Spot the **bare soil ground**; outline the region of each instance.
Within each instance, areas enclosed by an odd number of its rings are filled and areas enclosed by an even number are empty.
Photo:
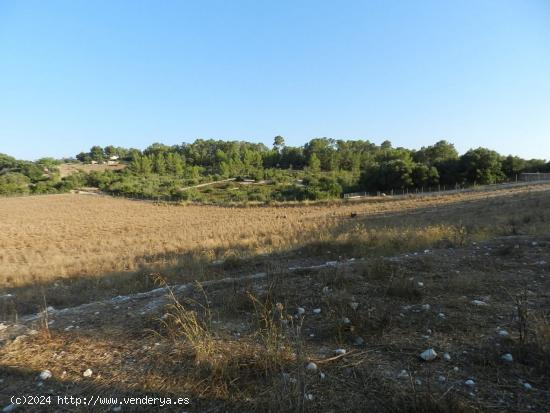
[[[49,329],[45,330],[42,317],[3,329],[4,346],[0,356],[1,402],[6,405],[10,394],[135,395],[152,394],[190,397],[192,402],[185,411],[373,411],[546,411],[550,403],[550,379],[547,373],[550,361],[550,238],[511,236],[461,247],[419,251],[386,258],[332,262],[322,268],[280,269],[253,277],[205,284],[204,292],[191,284],[174,289],[175,296],[203,315],[202,304],[211,311],[211,331],[215,349],[208,359],[197,362],[194,351],[163,322],[174,308],[165,289],[144,295],[121,297],[48,314]],[[280,322],[288,354],[281,354],[275,367],[266,367],[257,357],[265,357],[266,345],[261,336],[262,322],[250,296],[269,307],[276,322]],[[418,354],[431,347],[439,354],[433,362],[422,361]],[[518,304],[525,309],[526,331],[518,317]],[[36,376],[47,368],[54,376],[43,382]],[[304,368],[309,361],[315,362],[319,369],[309,373]],[[276,302],[289,319],[277,319]],[[124,406],[122,411],[148,411],[144,408]],[[91,378],[81,376],[88,367],[95,372]],[[500,359],[506,353],[513,354],[512,363]],[[114,406],[102,406],[89,411],[107,411]],[[346,354],[334,357],[338,348],[346,349]],[[84,411],[81,407],[58,411]],[[293,318],[301,307],[306,313]],[[442,358],[447,351],[451,360]],[[464,384],[471,379],[475,385]]]

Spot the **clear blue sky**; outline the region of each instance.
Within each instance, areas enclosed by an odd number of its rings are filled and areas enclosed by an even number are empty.
[[[362,1],[270,1],[266,0],[128,1],[14,1],[0,0],[0,151],[26,160],[46,156],[72,156],[94,144],[141,147],[157,141],[173,145],[199,137],[261,141],[270,145],[274,136],[282,134],[290,145],[300,145],[314,137],[368,139],[377,143],[389,138],[396,146],[418,148],[446,137],[462,152],[477,145],[527,157],[550,158],[550,0]]]

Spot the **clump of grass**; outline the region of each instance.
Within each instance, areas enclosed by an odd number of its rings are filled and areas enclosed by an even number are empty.
[[[193,351],[196,364],[212,363],[213,356],[216,352],[216,348],[214,336],[211,329],[211,312],[208,306],[205,292],[200,283],[197,283],[197,287],[204,294],[206,306],[194,300],[188,299],[186,303],[180,302],[170,287],[166,285],[171,303],[167,307],[166,317],[163,322],[173,338],[183,338]],[[199,316],[196,311],[191,308],[191,305],[201,310],[202,316]]]
[[[288,332],[292,326],[293,322],[292,316],[287,315],[283,303],[273,303],[270,293],[263,302],[250,292],[249,297],[254,306],[256,318],[258,325],[256,334],[262,345],[265,353],[262,355],[263,367],[266,374],[276,371],[282,371],[285,364],[293,358],[291,347],[288,338],[285,334],[285,328]]]
[[[534,342],[538,351],[537,351],[540,355],[539,359],[542,363],[542,367],[546,370],[550,369],[550,315],[541,315],[537,317],[534,317],[533,324]]]
[[[400,278],[398,279],[393,279],[386,292],[387,296],[399,298],[404,299],[410,301],[418,301],[422,299],[423,295],[422,291],[418,288],[416,283],[412,280]]]
[[[391,279],[399,270],[397,264],[391,262],[385,259],[381,258],[376,258],[365,263],[361,265],[361,272],[364,277],[370,280],[377,281],[381,281]]]
[[[236,255],[229,255],[224,261],[222,265],[222,268],[227,271],[235,270],[241,268],[244,264],[244,260],[240,257]]]

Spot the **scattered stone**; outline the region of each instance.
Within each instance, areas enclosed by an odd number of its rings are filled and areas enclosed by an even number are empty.
[[[328,294],[333,291],[327,286],[325,286],[326,287],[323,287],[322,291],[324,294]]]
[[[321,308],[315,308],[317,309],[313,309],[313,314],[316,314],[317,315],[321,313]]]
[[[324,380],[326,377],[325,373],[322,372],[321,371],[319,375],[321,380]]]
[[[532,390],[532,385],[530,383],[526,382],[525,383],[524,381],[523,386],[526,390]]]
[[[334,351],[334,353],[337,355],[341,355],[346,354],[346,350],[342,348],[339,348]]]
[[[473,300],[471,303],[474,305],[479,306],[483,306],[487,305],[487,303],[481,300]]]
[[[86,377],[91,377],[93,373],[93,371],[92,370],[88,368],[89,369],[87,369],[83,372],[83,376]]]
[[[438,316],[440,318],[445,319],[446,317],[447,316],[443,313],[439,313]]]
[[[10,404],[4,407],[2,411],[4,413],[10,413],[14,411],[18,406],[17,404],[11,403]]]
[[[427,331],[427,334],[431,335],[432,334],[432,330],[431,329],[427,329],[426,333]]]
[[[475,385],[475,384],[474,380],[470,379],[469,379],[465,381],[465,385],[469,386],[470,387],[474,387]]]
[[[441,375],[438,377],[438,381],[442,383],[446,382],[446,377]]]
[[[446,351],[443,355],[443,359],[446,361],[451,361],[451,357],[449,353],[447,352]]]
[[[427,311],[431,309],[431,305],[429,304],[424,304],[421,306],[422,310],[423,310]]]
[[[305,395],[305,399],[309,401],[310,401],[314,400],[314,396],[310,393],[309,393]]]
[[[422,381],[420,379],[416,379],[415,382],[416,385],[422,385]]]
[[[304,315],[305,313],[305,309],[301,307],[298,307],[297,310],[297,315],[300,316]]]
[[[436,359],[437,358],[437,354],[434,349],[431,348],[424,351],[420,354],[420,358],[424,360],[425,361],[432,361]]]
[[[318,366],[313,362],[309,362],[306,366],[306,370],[310,372],[314,372],[318,370]]]
[[[349,318],[347,317],[343,317],[342,322],[344,324],[350,324],[351,322]]]
[[[120,405],[118,406],[114,406],[112,409],[113,412],[121,412],[122,408]]]
[[[397,376],[397,378],[403,379],[407,379],[409,378],[409,374],[407,370],[403,369],[405,370],[401,370],[401,371]]]
[[[45,370],[40,373],[39,378],[42,380],[46,380],[52,377],[52,374],[50,370]]]
[[[422,282],[417,282],[417,285],[420,287],[424,287],[424,283]]]
[[[533,246],[537,246],[539,244],[535,241],[534,241],[530,244]]]
[[[502,337],[507,337],[509,336],[509,332],[506,330],[499,330],[497,334]]]
[[[504,361],[509,362],[513,362],[513,358],[512,354],[508,353],[507,353],[503,355],[502,354],[501,359]]]
[[[350,306],[354,311],[358,309],[359,303],[355,302],[350,302],[349,306],[350,304]]]

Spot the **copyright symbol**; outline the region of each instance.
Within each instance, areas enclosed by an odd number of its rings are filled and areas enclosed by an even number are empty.
[[[17,405],[24,404],[25,401],[24,398],[16,396],[11,396],[10,401],[12,404]]]

